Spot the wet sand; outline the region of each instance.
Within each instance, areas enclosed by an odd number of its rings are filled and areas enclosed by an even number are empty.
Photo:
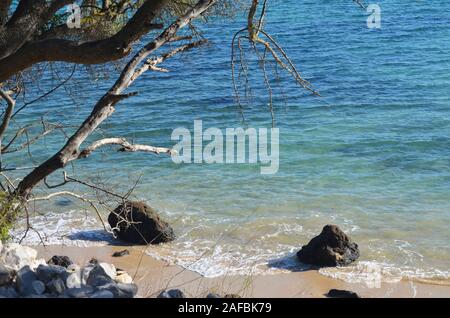
[[[132,276],[139,289],[138,297],[156,297],[162,290],[174,288],[180,289],[189,297],[205,297],[208,293],[227,294],[237,294],[243,297],[271,297],[275,298],[280,297],[288,298],[297,297],[305,298],[314,297],[324,297],[329,290],[334,288],[350,290],[356,292],[362,297],[450,297],[450,286],[443,286],[410,281],[401,281],[397,283],[382,283],[380,288],[368,288],[365,284],[355,283],[354,284],[326,277],[314,270],[266,275],[244,276],[228,276],[213,278],[206,278],[197,273],[182,268],[153,258],[145,254],[145,247],[104,246],[100,247],[79,247],[59,245],[55,246],[33,246],[38,252],[40,257],[47,260],[54,255],[66,255],[78,264],[87,264],[91,258],[95,258],[100,261],[112,263],[118,268],[125,270]],[[131,254],[121,257],[112,257],[112,253],[127,248]]]

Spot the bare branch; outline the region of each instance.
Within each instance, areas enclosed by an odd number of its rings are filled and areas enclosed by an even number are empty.
[[[156,58],[148,59],[140,69],[136,70],[130,80],[133,81],[145,72],[150,69],[150,70],[164,72],[168,72],[168,70],[161,68],[157,67],[157,65],[163,62],[167,59],[172,57],[178,53],[194,48],[207,43],[207,40],[198,40],[200,41],[193,42],[179,47],[175,49]]]
[[[51,94],[64,85],[72,78],[74,74],[76,69],[76,65],[75,64],[71,72],[67,78],[62,81],[57,85],[47,92],[31,101],[25,103],[15,111],[11,118],[14,118],[17,114],[30,105],[34,103],[35,103]]]
[[[8,126],[15,106],[15,102],[13,98],[1,89],[0,90],[0,97],[1,97],[7,102],[7,106],[2,123],[0,125],[0,145],[4,134]]]
[[[45,128],[43,132],[38,135],[35,136],[29,140],[24,143],[21,144],[13,149],[9,149],[13,141],[18,137],[17,133],[12,140],[5,147],[1,148],[1,153],[4,154],[10,153],[17,152],[33,144],[42,138],[48,135],[54,131],[58,129],[62,129],[64,127],[61,125],[54,125],[50,128]],[[22,130],[17,131],[23,133],[24,130],[20,129]]]
[[[91,200],[87,199],[82,196],[72,192],[68,191],[62,191],[60,192],[55,192],[43,197],[38,197],[27,200],[27,203],[46,200],[50,200],[55,197],[60,196],[70,196],[78,199],[84,202],[89,204],[95,211],[97,215],[100,220],[105,231],[110,232],[107,228],[105,223],[100,213],[100,212],[96,206]]]
[[[157,154],[165,153],[171,155],[177,152],[173,150],[168,148],[161,147],[157,147],[146,145],[133,144],[129,143],[126,139],[120,138],[106,138],[97,141],[93,143],[88,147],[80,152],[78,158],[85,158],[89,156],[93,152],[97,149],[103,146],[110,145],[119,145],[123,147],[118,151],[129,152],[139,152],[137,151],[145,152],[149,152]]]

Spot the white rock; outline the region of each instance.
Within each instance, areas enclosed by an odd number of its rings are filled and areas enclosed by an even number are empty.
[[[81,273],[79,272],[74,272],[68,276],[66,280],[66,284],[67,288],[80,288],[82,284]]]
[[[80,271],[80,266],[79,266],[76,264],[71,264],[67,267],[67,271],[72,273],[74,272],[76,272]]]
[[[44,260],[46,259],[38,259],[34,261],[29,264],[30,268],[32,268],[34,270],[40,265],[47,265],[46,261]]]
[[[46,261],[42,260],[36,260],[37,251],[29,247],[25,246],[15,243],[10,243],[3,245],[0,254],[0,262],[6,267],[8,267],[17,271],[23,267],[28,265],[31,268],[36,268],[40,264]]]
[[[112,279],[115,280],[117,275],[116,273],[116,269],[114,265],[113,264],[103,263],[99,263],[98,265],[103,268],[103,269],[108,276]]]
[[[133,282],[132,278],[129,274],[125,272],[121,272],[116,276],[115,281],[118,283],[131,284]]]
[[[93,265],[88,265],[86,266],[80,270],[81,272],[81,281],[83,285],[85,285],[87,284],[87,280],[91,271],[94,267]]]

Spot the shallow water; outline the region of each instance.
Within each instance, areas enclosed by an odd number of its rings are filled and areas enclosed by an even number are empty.
[[[323,270],[323,274],[350,280],[378,270],[388,281],[404,276],[444,280],[449,279],[450,267],[450,40],[450,5],[447,1],[419,2],[409,5],[399,1],[378,1],[382,9],[382,30],[369,30],[366,26],[366,14],[349,1],[289,1],[276,1],[269,7],[267,28],[283,46],[307,79],[320,91],[322,98],[312,97],[285,78],[280,87],[276,86],[275,115],[280,134],[280,168],[278,174],[262,176],[258,165],[192,164],[176,165],[169,158],[141,153],[128,154],[103,151],[75,164],[73,168],[78,178],[86,180],[103,180],[108,186],[124,192],[140,179],[133,195],[149,201],[174,227],[179,239],[174,243],[150,248],[149,253],[172,261],[209,276],[231,273],[272,272],[281,269],[295,270],[301,268],[291,255],[330,222],[341,226],[361,247],[361,264],[349,270],[363,275],[346,275],[348,270]],[[101,127],[105,135],[128,137],[138,143],[171,147],[170,135],[173,129],[182,126],[192,129],[194,119],[202,119],[204,127],[238,127],[241,122],[233,96],[229,62],[231,36],[244,25],[239,19],[232,23],[214,21],[202,29],[211,42],[207,47],[176,57],[165,65],[172,71],[166,74],[145,74],[133,88],[141,93],[119,105],[113,117]],[[78,201],[65,206],[54,205],[45,208],[45,215],[34,218],[35,227],[48,236],[48,241],[82,244],[97,244],[109,239],[100,229],[100,222],[89,212],[88,219]],[[79,124],[107,84],[87,84],[84,71],[77,78],[79,85],[58,92],[56,98],[43,100],[25,112],[19,123],[26,123],[44,114],[49,121]],[[271,120],[267,105],[267,93],[257,65],[250,63],[253,68],[252,103],[245,108],[246,123],[252,127],[270,127]],[[33,150],[33,160],[40,161],[60,145],[63,136],[48,137]],[[26,157],[12,155],[12,166],[27,164]],[[38,240],[37,234],[30,232],[27,241]],[[59,174],[50,181],[58,182]],[[48,79],[42,85],[52,85]],[[116,73],[109,71],[111,80]]]

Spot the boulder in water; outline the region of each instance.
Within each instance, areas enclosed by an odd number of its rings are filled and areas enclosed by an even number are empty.
[[[109,214],[108,221],[115,234],[120,239],[126,242],[137,244],[157,244],[171,241],[175,239],[175,236],[173,230],[167,223],[163,221],[153,209],[143,202],[126,201]]]
[[[326,225],[320,234],[312,239],[309,243],[301,248],[301,250],[297,252],[297,256],[300,261],[304,263],[322,267],[345,266],[357,260],[359,253],[358,245],[351,240],[337,225]]]

